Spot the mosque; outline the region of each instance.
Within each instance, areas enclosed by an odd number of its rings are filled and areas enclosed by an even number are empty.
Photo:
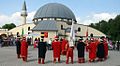
[[[105,36],[105,34],[93,28],[86,25],[80,24],[79,25],[74,14],[69,8],[62,4],[56,3],[49,3],[45,5],[44,5],[37,10],[35,16],[34,14],[33,23],[28,23],[26,22],[26,18],[28,14],[27,13],[26,3],[24,2],[22,9],[21,16],[23,18],[22,21],[23,19],[23,24],[16,27],[10,30],[9,29],[9,33],[13,33],[11,34],[16,35],[19,33],[19,35],[23,35],[22,34],[24,30],[24,35],[28,37],[32,37],[33,39],[36,38],[41,37],[39,38],[44,37],[47,42],[50,38],[54,38],[54,36],[58,35],[60,37],[68,37],[70,33],[72,22],[74,22],[75,35],[76,39],[80,37],[81,36],[85,37],[86,36],[86,32],[88,32],[88,36],[90,36],[90,34],[93,34],[95,38],[96,37]]]

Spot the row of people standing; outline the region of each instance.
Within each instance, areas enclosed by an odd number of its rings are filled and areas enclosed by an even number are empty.
[[[89,53],[89,62],[91,62],[95,61],[96,58],[101,61],[102,59],[106,59],[108,55],[108,51],[107,44],[105,40],[105,38],[101,38],[101,41],[100,42],[95,40],[93,39],[95,38],[91,38],[90,41],[83,42],[83,38],[81,37],[78,42],[76,46],[77,50],[78,50],[78,63],[84,63],[85,61],[85,57],[84,59],[85,53],[85,49],[86,47]],[[53,41],[52,41],[53,57],[53,62],[56,63],[57,59],[59,63],[61,59],[60,58],[62,53],[62,55],[66,55],[66,64],[70,63],[69,62],[69,58],[71,58],[71,63],[73,63],[73,59],[74,57],[73,51],[75,47],[75,46],[71,46],[69,41],[65,39],[62,39],[62,41],[59,41],[58,36],[55,36]],[[42,38],[40,42],[38,42],[38,61],[39,65],[40,63],[44,64],[46,62],[44,62],[46,54],[47,48],[47,43],[43,41],[45,40],[43,39]],[[21,45],[22,46],[18,47],[17,48],[17,50],[21,52],[21,53],[18,52],[17,54],[19,54],[18,57],[19,59],[20,55],[21,55],[21,56],[23,59],[23,61],[27,61],[27,50],[28,46],[25,40],[25,38],[22,38],[24,39],[20,42],[17,43],[21,43]],[[17,47],[18,46],[20,45],[17,45]],[[19,50],[18,48],[20,48]],[[24,51],[23,49],[24,47]]]
[[[89,41],[86,47],[89,53],[89,62],[94,62],[96,59],[96,57],[98,61],[101,61],[107,59],[108,55],[108,44],[104,37],[103,37],[99,40],[97,40],[93,38],[90,39],[90,43]]]

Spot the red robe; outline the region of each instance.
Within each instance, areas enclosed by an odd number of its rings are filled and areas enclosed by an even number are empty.
[[[60,58],[61,50],[61,45],[59,41],[53,41],[52,43],[53,53],[53,57],[56,58]]]
[[[71,63],[73,63],[73,51],[74,47],[69,47],[69,44],[66,44],[66,50],[67,48],[66,57],[67,57],[66,61],[67,65],[69,61],[69,56],[71,59]]]
[[[67,57],[73,57],[73,48],[69,47],[69,44],[66,44],[67,55],[66,53]]]
[[[107,58],[108,54],[108,44],[105,40],[104,42],[104,46],[105,54],[105,58]]]
[[[63,39],[61,47],[62,51],[62,54],[65,55],[66,54],[66,50],[65,47],[67,43],[67,40]]]
[[[95,42],[90,42],[89,47],[88,45],[89,51],[89,58],[90,60],[94,60],[96,57],[96,49],[97,47]]]
[[[36,48],[38,43],[37,41],[34,41],[34,48]]]
[[[21,43],[21,57],[23,57],[27,58],[28,52],[28,45],[26,41],[27,40],[22,40]]]

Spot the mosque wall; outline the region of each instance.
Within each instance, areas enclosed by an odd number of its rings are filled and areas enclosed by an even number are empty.
[[[24,34],[28,34],[29,30],[30,32],[31,30],[35,25],[32,23],[28,23],[30,24],[26,24],[18,26],[10,30],[9,29],[9,33],[13,33],[11,34],[15,35],[17,34],[18,31],[21,36],[22,32],[22,28],[24,30]],[[30,30],[27,29],[30,27]]]
[[[47,41],[48,42],[50,38],[54,39],[54,35],[55,37],[57,35],[57,31],[33,31],[33,34],[36,34],[34,35],[33,36],[33,40],[36,38],[42,38],[40,37],[45,35],[41,34],[41,32],[48,32],[48,37],[44,38],[46,42]]]

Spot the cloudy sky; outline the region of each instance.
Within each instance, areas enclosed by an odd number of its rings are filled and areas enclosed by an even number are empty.
[[[65,5],[71,9],[74,13],[78,22],[78,23],[87,25],[91,23],[95,23],[100,21],[101,20],[106,20],[106,21],[110,19],[111,18],[115,18],[116,15],[120,14],[120,0],[25,0],[27,5],[28,13],[27,22],[32,23],[32,20],[36,11],[42,6],[48,3],[60,3]],[[16,23],[14,24],[18,25],[22,24],[22,20],[20,15],[22,7],[24,0],[1,0],[0,5],[0,26],[1,26],[8,23]]]

